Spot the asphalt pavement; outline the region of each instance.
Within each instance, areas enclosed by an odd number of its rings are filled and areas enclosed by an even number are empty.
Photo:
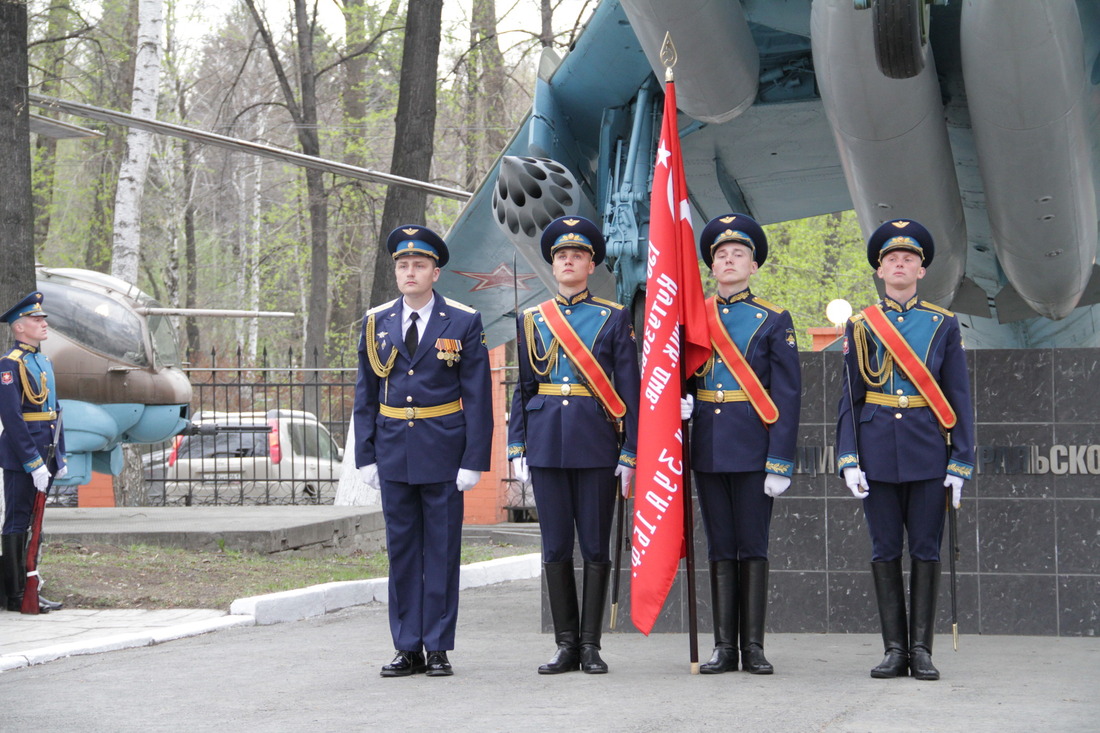
[[[234,604],[239,612],[167,619],[158,612],[141,612],[130,622],[142,632],[160,623],[160,641],[18,666],[0,673],[0,730],[191,731],[250,729],[306,732],[420,728],[449,731],[649,731],[741,729],[755,731],[1096,731],[1100,725],[1096,686],[1100,665],[1100,639],[963,635],[958,652],[952,652],[949,638],[939,637],[934,658],[944,677],[938,682],[870,679],[868,672],[881,658],[881,640],[874,635],[769,634],[766,650],[777,674],[764,677],[739,672],[716,676],[690,675],[687,634],[604,634],[604,657],[612,670],[606,675],[539,676],[535,669],[553,653],[552,635],[540,633],[540,581],[535,577],[505,581],[504,576],[529,572],[518,558],[508,570],[498,566],[462,590],[453,677],[382,679],[378,669],[392,658],[386,605],[375,600],[328,608],[317,596],[345,604],[349,591],[306,589],[267,605],[283,609],[260,624],[247,611],[264,607],[257,599]],[[120,612],[62,612],[38,617],[0,613],[0,659],[11,659],[12,628],[24,629],[23,652],[41,649],[61,637],[61,629],[90,623],[91,613],[121,621]],[[700,655],[709,656],[710,639],[699,635]],[[172,635],[185,627],[197,633]]]

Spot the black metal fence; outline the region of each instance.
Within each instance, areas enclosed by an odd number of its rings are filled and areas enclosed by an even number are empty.
[[[190,430],[168,442],[153,446],[143,457],[147,504],[156,505],[332,504],[338,486],[343,449],[352,412],[356,371],[355,367],[321,367],[315,354],[311,366],[273,366],[265,349],[255,364],[245,364],[241,349],[228,359],[211,350],[209,358],[184,369],[193,387]],[[288,352],[284,364],[293,365],[293,352]]]

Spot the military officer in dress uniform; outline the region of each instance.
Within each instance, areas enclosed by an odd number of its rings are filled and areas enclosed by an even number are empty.
[[[845,376],[837,423],[838,466],[848,488],[862,501],[872,543],[872,570],[885,649],[885,659],[870,672],[873,678],[891,678],[910,674],[920,680],[940,679],[931,657],[946,497],[958,508],[964,481],[972,476],[974,461],[973,415],[966,358],[958,321],[953,313],[916,297],[917,284],[934,258],[934,241],[925,227],[913,220],[893,220],[880,225],[868,240],[868,260],[885,286],[885,299],[849,319],[844,340]],[[908,624],[905,604],[901,557],[906,533],[911,564]]]
[[[773,667],[764,656],[763,643],[768,584],[768,540],[773,501],[790,486],[799,420],[801,378],[795,333],[789,312],[750,293],[750,278],[766,260],[768,249],[766,234],[756,221],[743,214],[730,214],[710,220],[700,235],[700,252],[718,284],[717,294],[705,303],[713,350],[710,357],[689,382],[689,395],[682,406],[684,418],[693,417],[691,461],[709,547],[715,642],[712,658],[700,666],[700,673],[716,674],[737,670],[739,648],[741,668],[753,674],[773,674]]]
[[[446,652],[454,649],[458,605],[463,493],[478,483],[481,472],[489,469],[493,426],[490,373],[481,315],[469,307],[436,294],[433,287],[450,256],[444,240],[424,226],[408,225],[396,228],[386,239],[402,298],[368,311],[363,321],[354,409],[355,459],[364,482],[381,492],[389,559],[389,616],[396,657],[380,671],[383,677],[399,677],[425,672],[430,676],[447,676],[454,673]]]
[[[509,427],[508,451],[516,476],[525,481],[530,473],[541,530],[543,559],[557,649],[552,659],[537,670],[541,674],[556,674],[580,669],[589,674],[607,673],[607,666],[600,656],[603,615],[611,569],[609,546],[616,487],[626,495],[636,466],[636,438],[640,377],[636,345],[630,312],[619,304],[591,295],[586,283],[605,256],[605,240],[596,224],[580,216],[564,216],[549,223],[541,237],[542,256],[552,265],[559,292],[555,297],[517,316],[519,382],[514,392]],[[579,608],[573,565],[574,536],[578,537],[583,563],[583,590]]]
[[[7,610],[20,612],[26,578],[26,550],[36,492],[48,491],[51,478],[63,478],[66,473],[63,428],[59,433],[57,450],[50,466],[46,462],[58,415],[54,375],[50,360],[40,353],[40,345],[48,336],[47,316],[43,308],[42,292],[32,292],[0,317],[0,322],[9,324],[16,343],[0,360],[0,418],[3,428],[0,438],[0,465],[4,470],[4,489],[5,509],[3,518],[0,562]],[[59,609],[61,604],[39,597],[40,613]]]

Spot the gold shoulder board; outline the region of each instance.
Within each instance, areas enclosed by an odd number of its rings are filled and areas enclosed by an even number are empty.
[[[476,310],[473,308],[460,302],[453,300],[449,298],[444,298],[445,303],[451,307],[470,313],[476,313]]]
[[[758,305],[779,314],[783,313],[786,310],[764,299],[757,296],[753,296],[753,302]]]
[[[599,297],[593,297],[592,300],[597,303],[619,310],[623,309],[624,307],[622,304]]]
[[[920,301],[920,305],[925,308],[942,314],[949,317],[953,317],[955,314],[949,310],[927,301]]]

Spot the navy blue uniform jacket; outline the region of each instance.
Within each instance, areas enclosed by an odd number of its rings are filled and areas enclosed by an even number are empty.
[[[861,313],[853,316],[846,325],[844,358],[847,374],[842,376],[843,391],[838,410],[837,436],[838,470],[858,464],[870,480],[894,484],[940,478],[949,473],[968,479],[972,477],[974,461],[974,420],[966,358],[957,317],[949,311],[915,297],[903,305],[887,298],[878,305],[926,365],[956,413],[957,423],[951,433],[951,444],[949,448],[933,411],[927,407],[894,408],[865,401],[868,390],[895,396],[915,396],[921,394],[896,364],[882,387],[869,386],[861,375],[853,333],[860,328],[866,335],[870,361],[869,370],[879,370],[886,352],[867,325]],[[859,426],[858,457],[852,410],[853,403]]]
[[[410,358],[403,341],[401,298],[367,312],[359,346],[359,366],[354,409],[355,455],[357,468],[377,462],[381,480],[417,484],[453,482],[460,468],[476,471],[489,470],[493,427],[490,373],[481,317],[477,311],[436,294],[432,312],[414,357]],[[463,402],[461,411],[439,417],[407,420],[382,416],[377,406],[384,404],[397,408],[438,406],[457,400]],[[398,353],[388,378],[377,377],[366,352],[367,324],[372,318],[378,354],[384,364],[394,349]],[[460,359],[450,363],[441,357],[453,341],[461,342]]]
[[[44,465],[55,422],[44,420],[25,421],[22,414],[47,412],[58,409],[54,375],[51,363],[36,347],[17,342],[16,346],[0,359],[0,419],[4,429],[0,437],[0,467],[7,470],[29,472]],[[33,404],[25,393],[21,377],[21,365],[32,390],[41,394],[44,373],[47,393],[44,404]],[[52,473],[64,464],[64,430],[62,429],[55,458],[55,465],[48,467]]]
[[[561,347],[554,346],[558,354],[554,369],[546,376],[536,375],[529,360],[524,318],[533,319],[537,356],[545,356],[553,336],[534,307],[518,317],[517,360],[519,364],[519,383],[514,391],[509,426],[508,458],[526,455],[528,466],[544,468],[610,468],[618,464],[636,468],[637,417],[640,394],[640,375],[637,349],[630,312],[619,304],[593,296],[587,290],[567,300],[559,294],[555,299],[556,304],[613,383],[616,391],[626,405],[623,440],[621,451],[615,426],[611,423],[595,397],[538,394],[538,383],[583,385]],[[537,367],[544,371],[547,362],[538,360]]]
[[[788,477],[792,475],[800,414],[801,376],[793,323],[789,312],[751,294],[745,289],[726,300],[718,298],[719,318],[734,342],[769,393],[779,412],[778,420],[769,427],[764,424],[748,401],[715,403],[696,400],[693,413],[691,467],[699,472],[720,473],[764,471]],[[743,388],[717,353],[713,353],[704,373],[692,379],[689,388],[694,395],[700,389],[727,392]]]

